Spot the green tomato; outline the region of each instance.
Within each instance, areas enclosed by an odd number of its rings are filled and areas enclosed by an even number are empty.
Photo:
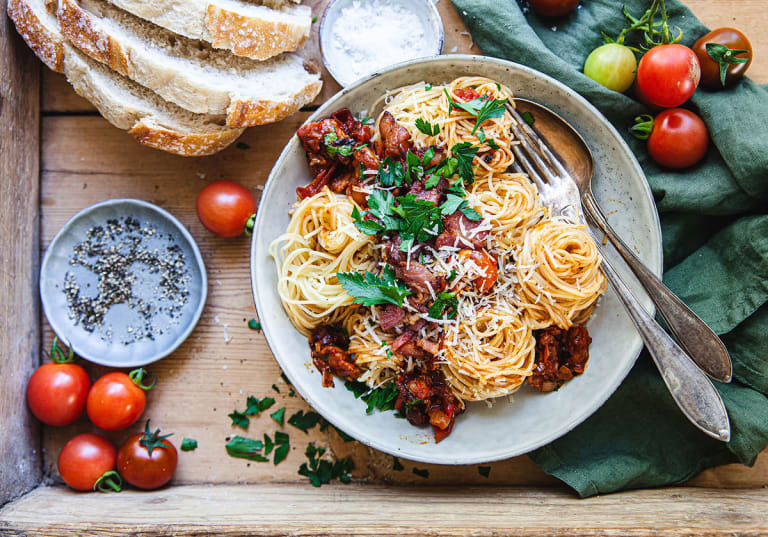
[[[626,46],[616,43],[608,43],[597,48],[590,53],[584,65],[584,74],[595,81],[609,89],[622,93],[631,87],[635,79],[637,67],[637,62],[633,51]]]

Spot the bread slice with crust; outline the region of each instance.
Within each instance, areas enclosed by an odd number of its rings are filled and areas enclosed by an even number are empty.
[[[91,102],[110,123],[130,133],[141,144],[183,156],[202,156],[216,153],[234,142],[244,130],[230,128],[223,125],[224,117],[192,113],[164,100],[153,92],[125,78],[66,44],[64,56],[64,66],[67,77],[77,93]]]
[[[254,126],[281,120],[314,100],[322,86],[318,72],[305,64],[297,55],[285,54],[262,62],[232,55],[228,52],[214,49],[206,43],[180,36],[121,10],[102,0],[60,0],[58,11],[59,25],[64,36],[83,52],[155,92],[167,100],[193,112],[226,116],[226,125],[234,127]]]
[[[109,0],[112,4],[137,16],[186,37],[210,42],[214,47],[231,50],[234,54],[262,61],[283,52],[294,51],[304,44],[309,35],[312,22],[311,7],[284,3],[282,9],[273,9],[267,6],[239,0]]]
[[[54,10],[50,12],[44,0],[8,0],[7,11],[18,32],[40,60],[55,72],[64,72],[64,43],[65,39],[60,32]]]

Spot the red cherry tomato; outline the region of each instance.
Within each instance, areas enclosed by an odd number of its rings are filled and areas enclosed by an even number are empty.
[[[675,108],[663,111],[653,120],[652,129],[648,138],[648,149],[651,156],[657,163],[668,168],[679,169],[690,167],[700,161],[705,156],[709,142],[708,132],[705,123],[694,113],[684,109]]]
[[[658,45],[651,49],[642,57],[637,70],[637,83],[643,94],[654,104],[667,108],[679,106],[689,99],[700,82],[700,65],[695,53],[689,48],[679,44]]]
[[[749,68],[753,56],[751,43],[741,31],[733,28],[718,28],[704,35],[692,47],[700,63],[702,73],[701,80],[702,86],[714,90],[733,85],[741,79]],[[710,43],[726,46],[726,51],[714,52],[719,61],[715,61],[708,52],[706,46]],[[720,63],[726,67],[725,84],[721,81]],[[747,61],[743,63],[738,63],[739,58]],[[737,53],[732,51],[747,51]]]
[[[149,431],[149,419],[146,424],[144,433],[131,435],[120,448],[117,457],[117,467],[120,474],[125,481],[141,489],[150,490],[158,488],[166,484],[172,477],[177,465],[178,455],[176,448],[166,438],[171,435],[160,436],[159,428],[153,433]]]
[[[239,236],[245,231],[247,222],[257,209],[257,204],[251,192],[241,184],[227,180],[220,180],[211,183],[202,189],[197,199],[197,212],[200,220],[207,229],[219,237],[229,238]]]
[[[93,424],[104,430],[118,430],[129,426],[137,421],[145,409],[146,401],[145,391],[150,389],[154,386],[155,382],[150,385],[141,384],[147,372],[143,369],[137,369],[128,374],[121,372],[114,372],[108,373],[96,381],[88,394],[87,403],[87,413]]]
[[[530,7],[539,15],[547,17],[557,17],[564,16],[572,12],[579,5],[579,0],[529,0]]]
[[[89,376],[81,366],[69,362],[74,359],[74,354],[71,348],[67,357],[57,346],[57,339],[54,339],[51,354],[53,362],[44,364],[37,369],[30,378],[27,388],[27,399],[30,410],[43,423],[54,426],[62,426],[72,424],[85,410],[87,394],[91,384]]]
[[[465,250],[459,250],[459,259],[463,261],[470,259],[485,273],[485,276],[480,276],[473,280],[473,284],[479,292],[484,293],[488,292],[494,285],[498,278],[498,266],[496,260],[485,251]]]
[[[62,449],[59,455],[57,464],[60,475],[67,485],[75,490],[82,491],[97,490],[108,491],[106,490],[121,491],[122,481],[115,470],[117,452],[115,448],[106,438],[93,434],[88,433],[78,435],[69,440]]]

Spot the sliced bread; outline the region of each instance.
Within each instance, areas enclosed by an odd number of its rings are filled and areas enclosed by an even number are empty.
[[[7,9],[9,16],[14,23],[18,32],[37,56],[41,60],[52,70],[58,72],[64,72],[64,50],[63,46],[65,39],[60,32],[55,14],[55,5],[52,13],[43,0],[8,0]]]
[[[167,100],[193,112],[226,116],[226,125],[234,127],[254,126],[277,121],[297,111],[316,97],[322,86],[319,74],[295,55],[285,54],[262,62],[235,56],[226,51],[216,50],[206,43],[180,36],[121,10],[102,0],[60,0],[58,12],[59,24],[65,37],[86,54],[155,92]]]
[[[65,48],[64,65],[67,77],[77,93],[90,101],[111,124],[127,131],[142,144],[182,156],[201,156],[213,154],[223,149],[235,141],[245,129],[234,129],[223,126],[224,117],[219,117],[192,113],[164,100],[153,92],[117,74],[104,65],[94,61],[67,44]]]
[[[144,19],[184,36],[209,42],[216,48],[227,49],[238,55],[263,61],[282,52],[293,51],[302,46],[308,38],[312,21],[311,8],[307,6],[291,5],[283,0],[281,10],[240,0],[108,0],[114,5]],[[275,5],[274,0],[270,0],[270,5]]]

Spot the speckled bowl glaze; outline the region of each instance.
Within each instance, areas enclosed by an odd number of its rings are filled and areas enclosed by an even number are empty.
[[[292,326],[281,305],[277,290],[277,271],[268,251],[269,244],[283,233],[289,222],[289,210],[296,199],[295,188],[310,181],[305,154],[296,136],[287,144],[269,177],[262,198],[253,236],[251,264],[254,298],[265,336],[278,362],[301,395],[331,423],[363,443],[396,456],[427,463],[466,464],[493,461],[529,452],[558,438],[589,417],[614,392],[630,370],[642,348],[642,342],[614,293],[609,290],[601,299],[587,326],[593,339],[588,370],[557,392],[542,394],[523,386],[513,397],[496,400],[492,406],[473,402],[459,418],[450,437],[435,445],[431,430],[415,428],[387,411],[365,415],[365,406],[338,382],[333,390],[321,387],[321,375],[312,367],[307,341]],[[511,88],[515,95],[544,104],[565,118],[582,134],[595,156],[594,192],[613,226],[657,275],[661,273],[662,255],[660,227],[651,192],[638,163],[616,130],[593,106],[571,89],[544,74],[514,63],[485,57],[452,55],[403,64],[359,82],[331,98],[307,121],[316,121],[345,106],[356,113],[364,109],[374,116],[379,110],[368,110],[386,90],[422,81],[437,83],[447,82],[459,76],[480,75],[495,79]],[[626,268],[620,272],[649,312],[653,307]],[[624,268],[616,255],[618,269]]]
[[[207,274],[199,248],[186,228],[170,213],[151,203],[134,199],[114,199],[95,204],[74,215],[59,231],[48,246],[42,262],[40,276],[40,290],[43,310],[54,332],[80,356],[92,362],[107,366],[125,368],[142,366],[158,360],[173,352],[191,333],[201,316],[207,297]],[[101,337],[101,329],[90,333],[70,318],[70,313],[63,287],[66,273],[73,270],[70,264],[74,247],[85,239],[88,231],[95,226],[102,226],[107,220],[131,216],[144,225],[152,225],[159,234],[172,236],[171,242],[181,248],[189,276],[187,287],[189,291],[188,300],[181,308],[173,322],[162,324],[163,333],[152,339],[145,338],[128,344],[122,342],[127,336],[129,312],[110,315],[109,320],[113,335],[108,341]],[[140,289],[145,283],[138,275],[135,287]],[[83,275],[88,269],[78,269]]]
[[[442,53],[444,42],[444,28],[440,14],[434,0],[388,0],[392,4],[414,13],[424,24],[426,42],[429,44],[429,53],[422,56],[437,56]],[[332,57],[328,54],[329,46],[333,39],[332,28],[339,18],[343,9],[360,0],[332,0],[325,10],[319,26],[319,41],[322,60],[327,70],[340,85],[347,86],[356,80],[344,75],[340,65],[334,64]],[[365,32],[365,28],[361,28],[360,32]]]

